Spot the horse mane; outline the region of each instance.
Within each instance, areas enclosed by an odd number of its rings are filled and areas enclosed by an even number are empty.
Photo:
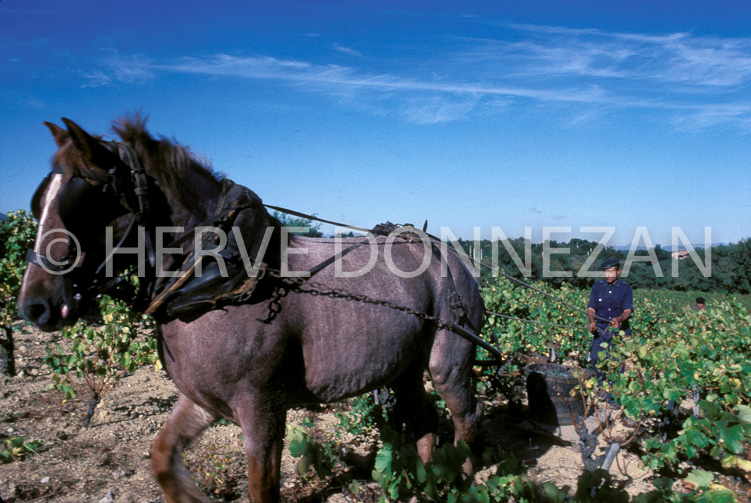
[[[173,139],[162,137],[153,138],[146,128],[147,118],[138,113],[122,117],[113,122],[112,128],[122,141],[130,146],[142,161],[147,172],[158,181],[163,190],[172,187],[171,193],[178,198],[181,204],[187,208],[195,208],[196,202],[202,200],[208,192],[220,193],[231,183],[222,172],[214,172],[209,161],[195,154],[187,147],[179,144]]]

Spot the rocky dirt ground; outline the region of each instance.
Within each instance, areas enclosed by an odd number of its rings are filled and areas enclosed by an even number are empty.
[[[167,417],[179,391],[164,373],[147,366],[125,378],[102,399],[87,429],[80,426],[88,398],[85,382],[75,381],[78,397],[66,401],[60,391],[42,391],[51,383],[51,371],[43,362],[46,343],[60,335],[41,333],[25,325],[15,333],[17,377],[0,377],[0,443],[20,436],[26,443],[39,442],[41,447],[17,460],[0,464],[0,502],[50,501],[63,503],[98,502],[132,503],[163,502],[161,495],[150,475],[149,448]],[[526,421],[522,410],[515,412],[501,403],[488,404],[479,437],[489,445],[499,445],[522,460],[534,482],[549,482],[574,488],[583,468],[581,456],[570,443]],[[217,501],[247,501],[241,432],[235,425],[219,424],[210,428],[186,453],[185,460],[206,493]],[[377,501],[380,491],[370,478],[362,478],[360,498],[356,500],[340,488],[305,482],[296,474],[294,461],[285,450],[283,463],[282,498],[288,502],[323,501],[338,503],[353,501]],[[637,456],[627,450],[620,452],[610,472],[632,495],[650,490],[650,473],[641,468]],[[300,409],[289,412],[289,422],[313,421],[315,435],[328,435],[338,422],[333,412],[347,404],[335,404],[315,409]],[[376,440],[344,437],[342,444],[365,460],[361,472],[367,474],[373,468],[366,465],[377,449]],[[615,437],[626,438],[630,432],[616,415],[611,418]],[[604,452],[608,445],[601,434],[597,454]]]

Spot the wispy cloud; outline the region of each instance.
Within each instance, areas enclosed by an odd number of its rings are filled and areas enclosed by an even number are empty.
[[[453,121],[507,109],[519,103],[564,104],[570,125],[581,124],[615,110],[632,109],[652,110],[666,113],[666,120],[681,128],[691,121],[701,129],[731,122],[747,128],[751,118],[751,102],[748,98],[751,81],[751,39],[702,37],[686,33],[658,35],[526,25],[504,26],[517,32],[514,37],[473,39],[457,39],[456,49],[443,52],[432,61],[412,61],[407,54],[398,54],[366,69],[354,65],[346,66],[264,56],[242,56],[222,54],[157,62],[138,56],[125,57],[109,50],[100,69],[88,73],[89,85],[145,82],[163,73],[183,73],[275,80],[312,92],[338,97],[342,102],[376,110],[390,109],[407,121],[424,124]],[[341,45],[331,45],[335,51],[360,58],[360,51]]]
[[[419,124],[434,124],[459,120],[469,116],[476,112],[478,107],[479,97],[474,96],[466,97],[460,99],[448,100],[444,97],[440,96],[430,96],[426,97],[416,97],[407,99],[402,108],[401,114],[403,118],[412,123]]]
[[[352,56],[359,57],[363,57],[363,54],[361,52],[349,47],[347,47],[337,44],[333,44],[332,48],[336,51]]]
[[[148,82],[154,79],[150,60],[144,58],[140,56],[135,56],[121,57],[117,50],[109,49],[101,51],[103,55],[102,64],[99,68],[83,73],[86,80],[85,87],[96,87],[119,83],[131,84]]]
[[[321,65],[301,61],[283,60],[270,57],[238,57],[226,55],[215,55],[207,58],[187,58],[182,61],[150,66],[156,70],[185,73],[193,73],[217,76],[234,76],[252,79],[273,79],[300,83],[325,84],[350,88],[377,89],[385,92],[398,91],[416,91],[455,94],[499,95],[531,98],[545,101],[596,102],[602,98],[602,91],[594,85],[579,89],[575,88],[557,90],[509,86],[497,86],[490,84],[435,79],[431,80],[387,74],[366,73],[356,68],[337,65]]]
[[[566,75],[577,78],[600,77],[636,82],[649,82],[654,85],[666,85],[678,82],[697,87],[727,87],[751,84],[751,39],[704,37],[683,33],[658,35],[615,33],[594,29],[583,29],[522,25],[512,25],[513,28],[529,35],[521,42],[508,42],[497,40],[484,40],[478,43],[483,52],[476,52],[475,57],[485,55],[486,59],[500,61],[516,61],[518,71],[529,74],[559,76]]]
[[[698,132],[720,125],[725,124],[732,123],[742,132],[747,134],[751,132],[751,104],[719,104],[700,107],[695,110],[691,110],[684,114],[674,116],[672,122],[676,129],[683,131]]]

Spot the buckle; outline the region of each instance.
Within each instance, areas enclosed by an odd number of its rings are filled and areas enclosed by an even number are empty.
[[[455,291],[450,294],[450,306],[455,322],[458,322],[464,318],[466,314],[466,311],[464,307],[458,292]]]

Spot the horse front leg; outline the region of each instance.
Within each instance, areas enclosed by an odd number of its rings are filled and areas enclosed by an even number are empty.
[[[243,431],[248,467],[248,494],[250,503],[275,503],[279,501],[280,493],[280,473],[286,417],[286,409],[280,400],[267,397],[253,397],[240,406],[233,407],[233,411]]]
[[[209,503],[209,501],[191,479],[190,474],[181,461],[181,454],[186,446],[217,419],[217,416],[201,407],[184,395],[180,395],[176,404],[164,428],[157,438],[152,446],[151,454],[153,475],[160,487],[167,503]]]
[[[478,422],[482,412],[482,403],[477,401],[471,379],[475,350],[475,346],[449,332],[439,331],[430,357],[429,368],[433,383],[436,389],[445,402],[451,414],[455,429],[454,440],[454,446],[462,440],[471,446],[475,440]],[[476,459],[472,456],[463,463],[463,468],[466,475],[472,476],[475,471]]]

